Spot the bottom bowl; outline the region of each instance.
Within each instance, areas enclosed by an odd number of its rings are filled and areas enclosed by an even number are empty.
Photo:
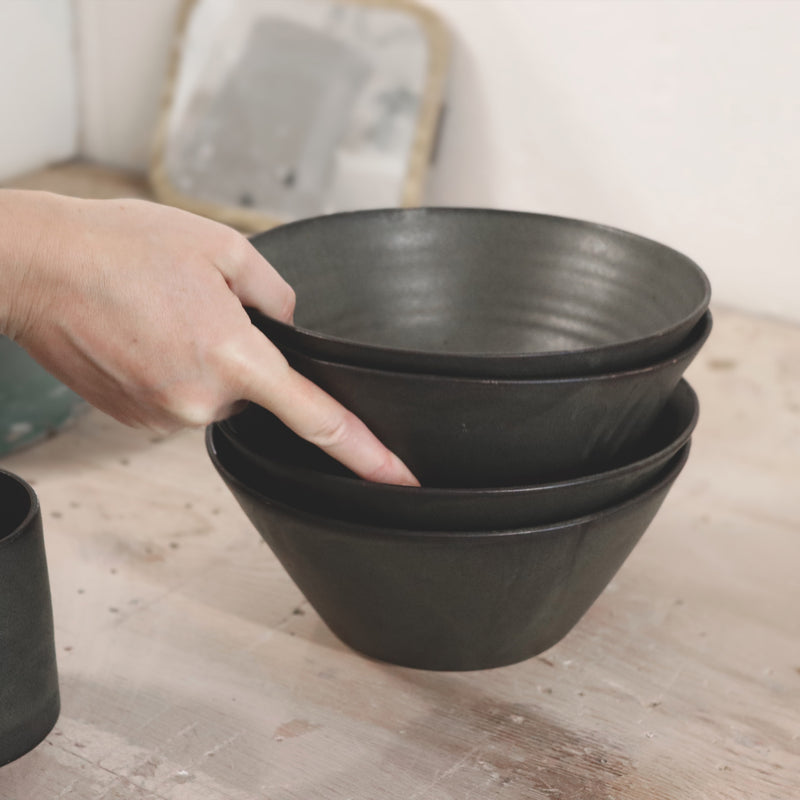
[[[322,619],[344,643],[370,657],[404,666],[440,670],[469,670],[496,667],[522,661],[552,647],[570,631],[613,577],[649,525],[688,458],[688,442],[649,487],[623,503],[583,517],[552,525],[492,532],[409,531],[348,523],[307,513],[253,487],[247,465],[236,459],[230,443],[212,425],[206,432],[207,449],[214,466],[255,527]]]

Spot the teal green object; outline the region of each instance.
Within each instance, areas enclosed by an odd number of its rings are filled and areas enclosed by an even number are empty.
[[[33,444],[55,433],[89,407],[85,401],[41,367],[25,350],[8,338],[0,336],[0,455],[5,455]]]

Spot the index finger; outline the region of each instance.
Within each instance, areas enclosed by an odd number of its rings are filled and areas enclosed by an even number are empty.
[[[413,486],[419,486],[418,480],[398,457],[382,444],[361,420],[315,384],[290,367],[284,355],[265,337],[254,326],[239,356],[239,380],[244,398],[268,409],[298,435],[316,445],[364,479],[377,482]]]

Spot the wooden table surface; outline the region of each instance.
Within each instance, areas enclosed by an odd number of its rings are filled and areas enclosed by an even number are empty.
[[[55,730],[37,749],[0,771],[0,800],[464,800],[495,797],[552,800],[688,800],[723,798],[795,800],[800,792],[800,328],[715,308],[715,332],[687,375],[701,398],[701,417],[689,463],[649,530],[603,595],[563,641],[539,657],[506,668],[470,673],[435,673],[400,668],[366,659],[341,644],[319,620],[241,512],[206,458],[201,431],[187,431],[163,438],[127,429],[95,410],[49,441],[0,460],[0,465],[33,483],[42,504],[53,595],[63,708]]]

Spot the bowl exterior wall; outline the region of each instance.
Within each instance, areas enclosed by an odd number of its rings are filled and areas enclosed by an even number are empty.
[[[319,361],[296,353],[287,355],[292,366],[317,384],[359,417],[384,444],[402,459],[423,485],[443,487],[481,487],[526,485],[563,480],[608,469],[620,454],[633,447],[654,422],[710,332],[711,319],[709,315],[691,345],[680,354],[651,368],[583,379],[544,381],[488,381],[443,378],[353,367],[339,363]]]
[[[500,666],[524,660],[553,646],[573,628],[618,570],[649,525],[687,459],[688,445],[662,480],[639,497],[599,515],[556,528],[488,534],[417,533],[353,526],[310,515],[257,495],[215,462],[222,476],[244,511],[321,618],[344,643],[370,657],[409,667],[437,670],[473,670]]]

